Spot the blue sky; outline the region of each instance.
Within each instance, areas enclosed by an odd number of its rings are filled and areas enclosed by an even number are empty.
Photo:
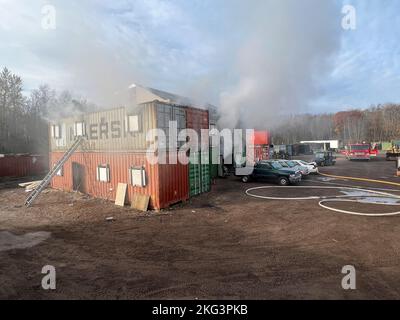
[[[274,26],[273,22],[265,25],[256,21],[264,19],[274,22],[274,6],[262,8],[271,10],[262,15],[252,12],[252,3],[256,12],[260,1],[220,0],[193,0],[79,1],[64,1],[0,0],[0,67],[6,66],[23,78],[26,92],[45,82],[58,90],[70,89],[96,102],[112,104],[114,97],[131,83],[138,83],[212,102],[219,105],[223,94],[238,90],[243,77],[251,78],[255,75],[254,81],[264,81],[264,77],[258,78],[258,65],[263,69],[262,59],[270,59],[269,51],[280,47],[280,33],[286,27],[285,20],[277,22],[278,30],[263,30]],[[333,1],[332,10],[338,11],[328,16],[335,29],[326,30],[328,36],[333,38],[320,46],[329,46],[320,54],[326,54],[320,74],[313,69],[313,77],[303,81],[312,83],[305,87],[308,93],[296,100],[301,106],[300,111],[317,112],[334,111],[358,107],[365,108],[372,104],[400,101],[400,0],[350,0],[346,1]],[[252,56],[242,54],[251,61],[246,61],[246,72],[239,57],[253,37],[257,39],[266,37],[266,55],[261,54],[255,57],[254,66],[251,65]],[[357,10],[357,30],[347,31],[340,28],[342,4],[352,4]],[[51,3],[56,9],[56,30],[43,30],[41,26],[42,6]],[[317,30],[324,19],[318,19],[317,9],[308,20],[315,19]],[[290,37],[291,31],[289,26],[282,37]],[[268,73],[272,65],[266,64],[264,73]],[[295,54],[297,47],[290,47]],[[287,65],[293,67],[292,60]],[[322,61],[318,55],[318,64]]]
[[[357,10],[357,30],[342,32],[341,47],[334,59],[334,67],[323,85],[323,95],[315,103],[320,103],[328,108],[365,107],[371,104],[377,104],[389,102],[400,102],[400,2],[395,0],[361,0],[357,1],[343,1],[354,5]]]

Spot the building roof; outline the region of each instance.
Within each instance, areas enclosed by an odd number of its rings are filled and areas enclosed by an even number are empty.
[[[160,90],[148,87],[143,87],[148,90],[152,93],[156,95],[165,100],[167,100],[171,103],[182,105],[193,106],[196,104],[190,99],[189,98],[174,94]]]

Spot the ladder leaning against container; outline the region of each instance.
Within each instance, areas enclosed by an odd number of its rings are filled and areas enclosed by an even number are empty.
[[[72,145],[62,157],[54,166],[45,177],[41,182],[31,193],[27,198],[24,204],[28,207],[32,204],[39,195],[47,186],[50,182],[51,180],[62,167],[67,160],[69,159],[79,146],[85,138],[83,136],[79,136]]]

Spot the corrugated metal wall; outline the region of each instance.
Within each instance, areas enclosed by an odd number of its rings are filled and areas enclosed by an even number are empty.
[[[162,148],[169,149],[169,121],[177,121],[177,131],[178,133],[182,130],[186,128],[186,113],[184,108],[182,107],[166,104],[167,103],[155,102],[156,117],[157,119],[156,124],[156,128],[164,130],[166,137],[166,146],[158,146]],[[178,147],[185,142],[177,143]]]
[[[201,150],[190,150],[189,165],[189,195],[193,196],[210,191],[211,178],[210,171],[210,158],[209,149],[206,151],[198,152]],[[194,129],[199,135],[200,140],[201,129],[205,129],[209,130],[209,115],[208,110],[197,109],[193,108],[186,108],[186,124],[187,128]]]
[[[193,108],[186,108],[186,127],[189,128],[199,131],[202,129],[209,129],[209,115],[208,110],[205,110]]]
[[[135,111],[124,108],[95,112],[71,118],[63,119],[56,123],[51,123],[61,125],[62,130],[62,135],[60,139],[50,138],[50,151],[66,151],[73,143],[75,139],[74,134],[74,127],[76,122],[81,121],[85,121],[87,140],[84,146],[79,150],[92,151],[145,151],[149,145],[146,142],[146,135],[149,129],[156,128],[156,112],[154,103],[147,103],[138,106]],[[139,116],[140,130],[137,132],[126,132],[125,117],[129,114],[134,114]]]
[[[146,141],[146,134],[148,130],[158,128],[165,129],[168,136],[168,121],[177,120],[178,124],[178,131],[187,127],[197,130],[209,128],[207,110],[182,107],[156,101],[140,105],[137,112],[140,116],[140,131],[131,135],[125,134],[125,117],[131,110],[123,108],[99,112],[62,120],[58,123],[65,127],[66,133],[62,139],[51,139],[51,151],[50,158],[52,166],[59,159],[74,140],[74,130],[75,122],[83,120],[86,124],[86,132],[89,139],[76,151],[63,167],[63,176],[57,176],[52,179],[52,187],[68,191],[73,191],[73,163],[79,164],[85,176],[81,191],[96,197],[110,200],[114,200],[118,183],[128,183],[128,194],[127,202],[131,203],[134,193],[150,195],[150,208],[161,209],[177,202],[187,200],[189,196],[189,165],[177,164],[161,164],[151,165],[146,158],[146,153],[149,145]],[[146,171],[147,185],[143,188],[130,185],[128,169],[133,166],[144,166]],[[96,173],[98,165],[108,164],[110,168],[110,183],[97,181]],[[207,177],[201,180],[203,191],[209,190],[209,170],[202,169],[203,175],[207,173]],[[108,136],[104,133],[100,138],[101,130],[108,132]],[[93,136],[93,130],[98,133]],[[121,129],[121,135],[116,133]]]
[[[179,164],[173,165],[153,165],[149,163],[146,158],[146,153],[124,153],[90,152],[76,152],[72,156],[65,164],[63,168],[63,176],[55,176],[52,180],[52,187],[58,189],[69,191],[73,191],[73,176],[72,163],[79,163],[84,169],[84,184],[80,190],[95,197],[115,201],[116,191],[118,183],[128,183],[127,202],[131,203],[134,193],[144,194],[150,196],[150,208],[157,209],[165,208],[174,203],[188,199],[188,166]],[[129,168],[134,166],[143,166],[145,169],[147,182],[145,187],[131,186],[129,176]],[[98,165],[109,165],[110,169],[110,182],[103,182],[97,181],[96,173]],[[53,152],[50,156],[51,167],[62,157],[63,152]]]
[[[190,156],[189,171],[189,196],[191,197],[206,192],[210,191],[210,184],[211,180],[210,169],[210,164],[206,162],[208,162],[209,156],[209,152],[191,152]]]
[[[0,177],[16,177],[33,176],[43,174],[48,168],[48,158],[44,156],[38,155],[6,155],[0,158]]]
[[[178,164],[158,165],[158,171],[159,193],[160,208],[165,208],[173,204],[178,202],[187,200],[189,197],[188,167],[188,165]]]

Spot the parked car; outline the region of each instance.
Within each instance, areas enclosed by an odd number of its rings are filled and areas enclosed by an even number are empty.
[[[336,158],[331,151],[320,151],[322,152],[317,152],[315,155],[315,161],[317,165],[322,167],[324,166],[328,166],[335,165],[336,163]]]
[[[294,170],[298,170],[301,172],[302,176],[306,176],[310,173],[307,167],[300,164],[294,161],[290,160],[278,160],[278,161],[282,166],[286,168],[290,168]]]
[[[315,162],[309,163],[302,160],[290,160],[297,163],[299,164],[299,165],[307,168],[310,174],[314,173],[318,173],[318,167],[316,163]]]
[[[290,184],[294,184],[300,182],[302,178],[301,171],[283,167],[278,161],[260,161],[255,164],[254,169],[251,175],[246,175],[241,178],[242,182],[246,183],[251,179],[255,180],[262,179],[275,181],[277,183],[282,186],[286,186]]]

